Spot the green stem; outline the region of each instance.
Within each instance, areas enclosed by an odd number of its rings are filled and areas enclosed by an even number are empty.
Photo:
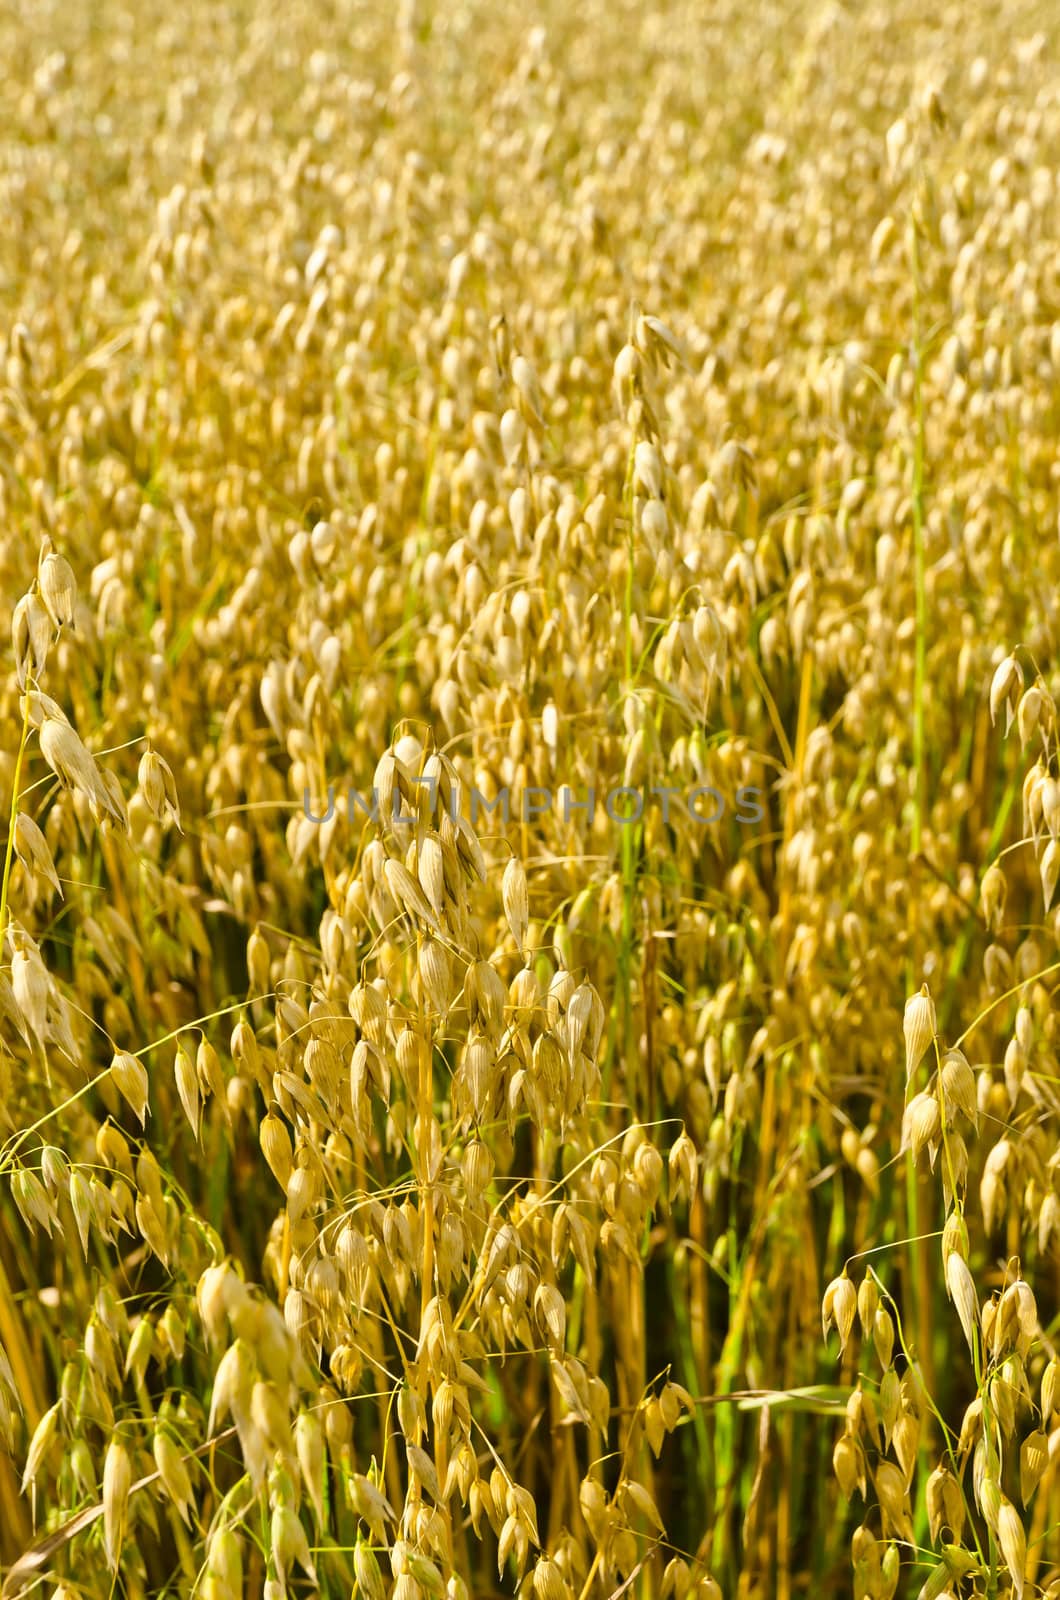
[[[921,295],[917,219],[914,210],[909,219],[909,244],[913,291],[913,321],[911,341],[914,391],[914,421],[912,474],[912,506],[915,576],[915,647],[913,731],[914,799],[911,830],[911,846],[914,857],[920,853],[925,794],[924,769],[924,718],[927,615],[923,500],[925,447],[921,341]],[[914,1161],[906,1159],[906,1207],[910,1240],[919,1241],[924,1230]],[[923,1246],[911,1241],[908,1249],[909,1285],[914,1295],[922,1296],[928,1286],[919,1281]],[[920,1485],[917,1508],[917,1527],[926,1522],[924,1487],[928,1466],[925,1439],[919,1449]],[[933,1367],[929,1321],[925,1313],[921,1320],[920,1358],[930,1372]],[[927,1300],[920,1300],[926,1312]]]

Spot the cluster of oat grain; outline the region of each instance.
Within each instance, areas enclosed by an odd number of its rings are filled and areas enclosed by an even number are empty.
[[[64,7],[51,0],[0,19],[0,574],[11,630],[0,683],[0,1564],[7,1596],[582,1600],[788,1600],[796,1593],[942,1597],[1060,1594],[1058,1258],[1060,751],[1057,740],[1060,106],[1056,24],[1036,6],[633,3],[542,8],[456,3]],[[695,815],[687,796],[751,789],[762,816]],[[378,807],[324,805],[331,786],[378,798]]]

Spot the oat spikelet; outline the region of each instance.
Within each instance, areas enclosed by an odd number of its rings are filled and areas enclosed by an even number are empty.
[[[1040,1430],[1034,1430],[1023,1441],[1020,1451],[1020,1496],[1025,1508],[1029,1505],[1048,1463],[1048,1439],[1046,1434]]]
[[[40,1474],[42,1466],[51,1446],[58,1434],[61,1407],[59,1401],[42,1414],[30,1440],[20,1491],[24,1494],[29,1486],[35,1482]]]
[[[997,1515],[996,1533],[999,1545],[1012,1578],[1013,1593],[1017,1600],[1022,1600],[1025,1584],[1026,1552],[1026,1535],[1018,1513],[1008,1498],[1002,1497],[1000,1508]]]
[[[521,861],[513,856],[506,866],[502,883],[502,895],[505,914],[517,948],[521,953],[524,949],[529,916],[528,907],[528,890],[526,873]]]
[[[965,1261],[957,1251],[953,1251],[946,1257],[945,1272],[947,1292],[958,1313],[971,1356],[974,1362],[976,1350],[975,1340],[979,1322],[978,1300],[972,1275]]]
[[[147,1071],[142,1061],[127,1051],[117,1051],[113,1056],[110,1069],[111,1079],[129,1104],[143,1127],[148,1111],[149,1080]]]
[[[427,834],[423,840],[419,850],[417,869],[420,884],[431,907],[437,916],[443,916],[446,900],[444,864],[441,842],[435,834]]]
[[[852,1328],[857,1310],[857,1293],[852,1282],[845,1273],[828,1284],[822,1302],[822,1323],[823,1335],[827,1339],[829,1328],[834,1324],[839,1334],[841,1355],[844,1351]]]
[[[171,819],[180,832],[180,809],[173,772],[166,761],[155,751],[147,749],[141,758],[138,770],[138,783],[140,791],[151,813],[159,820]]]
[[[20,936],[16,936],[16,945],[11,962],[11,986],[15,1002],[22,1016],[38,1040],[43,1044],[48,1038],[47,1012],[50,993],[50,984],[47,971],[35,947],[21,941]]]
[[[27,871],[38,874],[43,877],[61,898],[63,894],[61,883],[55,868],[53,856],[45,838],[38,826],[26,813],[20,811],[16,820],[15,837],[15,851],[18,858]]]
[[[277,1569],[284,1581],[296,1564],[303,1569],[313,1584],[317,1582],[316,1571],[311,1555],[307,1536],[301,1520],[289,1506],[279,1505],[273,1511],[270,1530],[271,1551]]]
[[[42,601],[57,631],[65,625],[73,626],[76,601],[76,582],[72,568],[66,559],[52,548],[50,538],[43,539],[38,568],[38,583]]]
[[[156,1428],[153,1444],[153,1451],[156,1464],[163,1485],[185,1523],[190,1527],[193,1498],[190,1476],[181,1451],[171,1436],[162,1428]]]
[[[440,931],[438,921],[415,879],[405,866],[394,858],[388,858],[383,869],[387,885],[394,900],[402,912],[419,919],[437,932]]]
[[[906,1054],[905,1075],[907,1085],[937,1032],[935,1010],[926,983],[916,995],[911,996],[906,1004],[903,1024]]]
[[[109,1566],[116,1572],[124,1541],[128,1518],[128,1502],[132,1479],[131,1465],[128,1451],[120,1438],[112,1438],[108,1446],[104,1461],[102,1492],[104,1523],[104,1546]]]
[[[1013,653],[1002,661],[996,669],[991,682],[989,694],[990,715],[992,723],[996,722],[997,715],[1003,704],[1007,709],[1005,734],[1008,733],[1014,713],[1024,682],[1022,669]]]
[[[32,590],[20,599],[14,610],[12,621],[12,636],[18,686],[25,689],[29,676],[37,680],[43,671],[47,660],[52,634],[52,622],[47,610],[37,594]]]

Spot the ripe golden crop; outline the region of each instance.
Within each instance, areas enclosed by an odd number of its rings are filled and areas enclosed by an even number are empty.
[[[11,637],[0,674],[0,1548],[2,1593],[97,1597],[678,1600],[1060,1595],[1058,1260],[1060,753],[1056,715],[1060,357],[1057,26],[1029,0],[956,7],[618,0],[527,10],[501,3],[99,5],[10,9],[0,26],[0,572]]]

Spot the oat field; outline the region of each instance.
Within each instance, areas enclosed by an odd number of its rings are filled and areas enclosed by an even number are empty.
[[[36,0],[0,11],[0,1570],[3,1600],[494,1600],[959,1600],[1060,1595],[1060,463],[1060,13],[1051,4],[892,0],[596,0],[531,8],[500,0]]]

